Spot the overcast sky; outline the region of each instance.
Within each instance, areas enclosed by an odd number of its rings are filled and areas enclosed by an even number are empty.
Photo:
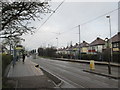
[[[111,13],[107,13],[118,8],[118,3],[116,2],[69,2],[65,1],[59,8],[50,18],[39,30],[37,29],[35,34],[33,35],[24,35],[21,37],[25,38],[25,42],[22,42],[22,43],[26,48],[27,49],[37,49],[38,47],[42,47],[46,46],[47,47],[49,43],[49,46],[57,46],[57,39],[55,38],[58,38],[58,47],[61,47],[69,45],[71,41],[74,46],[74,44],[79,42],[79,36],[78,31],[79,33],[79,29],[78,27],[74,28],[75,26],[80,25],[81,25],[80,32],[81,30],[81,42],[83,42],[83,40],[89,43],[90,43],[98,37],[105,39],[107,36],[109,39],[109,25],[108,20],[106,17],[106,15],[110,15],[111,17],[111,22],[112,36],[116,34],[118,31],[118,10],[115,11]],[[44,15],[42,21],[36,21],[31,24],[37,28],[39,28],[49,16],[51,14],[46,14],[48,15]],[[62,2],[52,2],[50,3],[52,11],[53,10],[57,9],[55,8]],[[92,21],[88,23],[89,20],[94,20]],[[103,15],[100,18],[99,16]],[[96,18],[98,19],[94,19],[94,18]],[[99,18],[97,18],[98,16]]]

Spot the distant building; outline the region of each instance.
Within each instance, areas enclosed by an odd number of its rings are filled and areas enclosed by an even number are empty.
[[[97,40],[96,38],[92,43],[90,43],[88,52],[89,54],[93,54],[102,53],[102,52],[105,47],[105,41],[102,39],[98,37],[97,36]]]
[[[87,54],[88,53],[89,45],[86,41],[83,41],[80,46],[81,48],[81,53],[86,53]]]
[[[56,53],[60,54],[61,52],[62,54],[62,48],[59,48]]]
[[[80,48],[82,55],[83,53],[86,54],[98,54],[98,57],[100,55],[101,56],[104,52],[106,49],[106,44],[105,40],[101,39],[102,38],[97,37],[95,40],[90,43],[90,44],[85,41],[84,41],[79,45],[77,42],[76,44],[72,46],[73,45],[69,46],[65,47],[67,48],[62,48],[58,49],[57,53],[58,51],[58,53],[63,55],[66,54],[69,56],[71,56],[75,58],[78,58],[79,52],[79,48]],[[111,38],[112,40],[112,48],[113,52],[117,52],[120,51],[120,32],[119,32]],[[110,38],[109,41],[111,41]],[[110,45],[109,42],[108,44]]]
[[[73,47],[74,49],[73,45],[69,45],[71,46],[67,48],[67,52],[68,54],[73,55],[74,53]]]
[[[67,54],[67,50],[64,46],[64,48],[59,48],[56,53],[63,55],[61,54]]]
[[[87,54],[88,52],[89,44],[87,42],[83,41],[80,45],[77,43],[73,46],[69,47],[69,54],[73,56],[74,58],[78,58],[79,52],[79,48],[81,52],[82,53]]]

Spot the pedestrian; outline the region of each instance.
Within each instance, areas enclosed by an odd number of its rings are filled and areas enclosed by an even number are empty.
[[[25,54],[23,53],[22,59],[23,57],[23,64],[25,59]]]

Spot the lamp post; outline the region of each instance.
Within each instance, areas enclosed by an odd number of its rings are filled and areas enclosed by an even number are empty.
[[[111,74],[111,69],[110,60],[110,56],[108,59],[108,73]],[[106,46],[106,50],[109,50],[110,46],[109,48],[109,42],[108,38],[105,38]],[[108,52],[108,54],[109,54],[109,53]]]
[[[109,19],[109,26],[110,38],[110,42],[109,40],[110,46],[109,45],[110,51],[110,55],[109,64],[108,64],[110,71],[109,69],[109,74],[111,74],[111,73],[110,61],[112,61],[112,45],[111,32],[111,19],[109,15],[105,17]]]
[[[110,52],[111,56],[110,54],[111,59],[110,57],[111,60],[109,61],[112,61],[112,45],[111,32],[111,20],[110,16],[107,16],[105,17],[109,19],[109,28],[110,32],[109,30],[110,34],[110,46],[111,50],[110,48]]]
[[[58,38],[56,38],[57,42],[57,49],[58,47]]]

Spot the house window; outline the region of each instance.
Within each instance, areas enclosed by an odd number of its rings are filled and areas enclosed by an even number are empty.
[[[120,44],[116,43],[117,45],[115,46],[119,47],[119,45]]]
[[[95,50],[95,46],[94,47],[93,45],[92,50]]]
[[[105,45],[103,45],[102,48],[105,49]]]
[[[117,48],[119,46],[118,43],[114,43],[113,46],[113,48]]]

